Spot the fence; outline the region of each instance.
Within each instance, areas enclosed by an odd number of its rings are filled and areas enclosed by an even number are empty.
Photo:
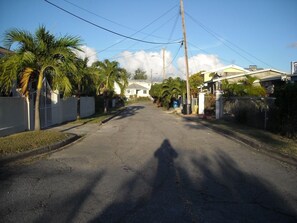
[[[7,135],[17,132],[25,131],[28,127],[28,113],[27,104],[25,98],[9,97],[0,97],[0,136]]]
[[[27,130],[34,130],[34,97],[30,100],[26,100],[26,98],[20,97],[0,97],[0,136],[3,136]],[[66,99],[60,99],[60,95],[57,93],[53,93],[49,96],[42,95],[40,103],[40,118],[41,128],[46,128],[55,125],[70,121],[76,120],[77,118],[78,99],[74,97],[64,98]],[[79,110],[81,117],[87,117],[95,113],[95,101],[93,97],[80,97],[80,103]]]
[[[270,129],[274,126],[272,114],[273,114],[275,98],[271,98],[267,97],[268,98],[252,97],[232,97],[230,98],[223,98],[222,101],[223,109],[223,113],[222,118],[224,119],[231,120],[254,127],[262,129]]]

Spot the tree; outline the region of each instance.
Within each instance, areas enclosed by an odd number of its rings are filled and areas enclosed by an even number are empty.
[[[179,77],[174,79],[170,77],[170,78],[167,79],[163,81],[162,86],[162,91],[161,95],[163,104],[168,108],[169,108],[172,102],[172,100],[176,99],[179,95],[183,95],[186,91],[186,83],[185,81],[180,79]]]
[[[6,32],[4,41],[7,48],[9,48],[14,44],[18,44],[14,54],[10,54],[6,56],[3,63],[1,63],[1,79],[6,87],[6,89],[12,86],[12,81],[17,79],[19,74],[19,78],[22,93],[28,97],[30,84],[33,79],[37,81],[36,89],[35,110],[35,130],[40,130],[40,115],[39,106],[43,80],[47,75],[51,76],[53,85],[59,90],[62,90],[66,94],[71,92],[71,84],[67,76],[67,72],[75,72],[76,68],[74,61],[75,57],[73,50],[80,50],[80,38],[69,36],[68,35],[58,38],[48,32],[44,26],[40,26],[33,34],[23,30],[13,29]]]
[[[254,82],[258,79],[255,77],[253,77],[246,75],[246,78],[241,80],[236,83],[229,83],[228,80],[223,80],[222,83],[222,90],[224,91],[224,95],[228,97],[235,96],[265,96],[266,94],[266,89],[259,85],[254,85]]]
[[[162,83],[156,83],[152,85],[150,90],[149,93],[150,94],[153,99],[154,97],[154,103],[157,103],[158,106],[161,106],[161,102],[162,90]]]
[[[133,77],[134,80],[147,80],[147,76],[145,71],[141,70],[139,67],[136,71],[135,69],[135,73]]]
[[[120,86],[122,95],[124,91],[128,84],[127,71],[119,66],[119,63],[116,61],[110,61],[106,59],[106,60],[102,61],[98,61],[93,64],[93,67],[95,67],[98,69],[99,73],[97,84],[97,89],[99,94],[103,94],[104,98],[104,112],[106,113],[108,109],[108,100],[109,96],[113,93],[114,89],[114,84],[116,83]]]
[[[94,95],[96,91],[96,89],[95,85],[96,79],[99,74],[99,71],[93,67],[92,66],[88,66],[88,59],[87,57],[84,59],[76,58],[75,62],[77,69],[75,73],[70,73],[69,78],[72,84],[72,94],[76,95],[78,98],[82,95]]]
[[[201,71],[197,73],[192,75],[189,77],[189,81],[190,87],[191,95],[194,95],[194,97],[197,97],[198,91],[199,91],[198,88],[203,83],[203,79],[202,74],[203,71]]]

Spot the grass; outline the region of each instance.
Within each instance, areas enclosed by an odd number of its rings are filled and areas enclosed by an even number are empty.
[[[297,140],[295,139],[290,139],[277,134],[272,133],[267,131],[246,126],[247,125],[242,125],[222,120],[208,120],[206,121],[212,125],[213,125],[229,131],[236,132],[246,136],[250,137],[259,141],[268,146],[273,150],[287,155],[296,157],[297,159]]]
[[[93,115],[89,117],[83,118],[78,119],[70,123],[73,124],[80,124],[95,123],[99,123],[108,118],[112,116],[117,112],[125,108],[118,108],[116,109],[112,109],[110,112],[106,113],[98,112]]]
[[[0,138],[0,155],[5,155],[18,153],[26,151],[31,150],[45,146],[51,145],[58,142],[62,141],[68,138],[70,136],[66,133],[57,132],[55,131],[45,130],[43,131],[32,131],[24,132],[3,137]]]
[[[14,154],[35,149],[42,147],[51,145],[58,142],[62,141],[68,138],[70,134],[55,131],[45,130],[39,131],[31,131],[19,133],[4,137],[0,137],[0,156],[6,156],[4,155]],[[99,123],[115,114],[115,113],[124,108],[118,108],[120,109],[115,109],[106,114],[102,113],[97,113],[90,117],[79,119],[75,121],[68,123],[70,124],[79,125],[83,125],[89,123]]]

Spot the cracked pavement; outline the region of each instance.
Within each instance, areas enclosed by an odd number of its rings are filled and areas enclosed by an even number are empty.
[[[225,137],[204,126],[167,113],[150,104],[137,104],[129,107],[122,113],[104,125],[83,125],[84,138],[73,144],[39,159],[25,163],[1,168],[0,203],[0,222],[6,222],[297,222],[297,172],[295,168],[252,150],[247,146]]]

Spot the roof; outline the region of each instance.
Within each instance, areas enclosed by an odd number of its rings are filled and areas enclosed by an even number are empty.
[[[273,69],[262,69],[264,70],[259,70],[246,73],[233,75],[225,77],[220,77],[208,82],[215,82],[226,79],[232,79],[240,77],[243,77],[247,75],[255,75],[261,73],[269,72],[273,72],[277,74],[273,75],[269,75],[264,77],[261,77],[258,79],[263,81],[280,79],[282,80],[287,78],[285,78],[288,74],[288,73],[281,71]]]
[[[11,51],[8,49],[1,47],[0,48],[0,55],[5,55],[11,53],[13,53],[13,51]]]
[[[133,83],[134,84],[130,84],[127,88],[127,89],[131,89],[144,90],[149,90],[149,89],[141,85]]]
[[[249,70],[247,70],[239,66],[235,65],[231,64],[233,65],[230,65],[214,69],[204,72],[205,73],[215,73],[226,70],[226,69],[231,68],[237,69],[242,71],[245,72],[249,72]]]

